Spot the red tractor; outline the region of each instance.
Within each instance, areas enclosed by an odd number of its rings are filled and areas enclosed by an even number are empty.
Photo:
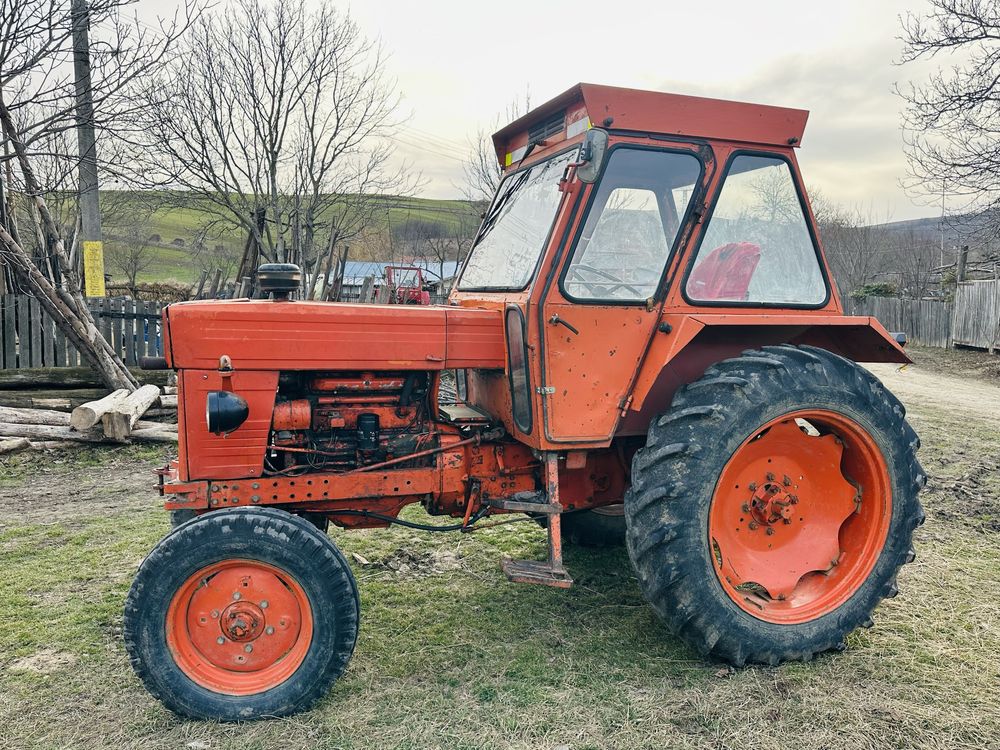
[[[430,292],[426,290],[423,270],[415,266],[403,266],[387,265],[385,269],[385,279],[388,292],[388,303],[395,304],[431,305]]]
[[[329,521],[346,528],[421,524],[398,515],[410,503],[457,520],[433,530],[471,531],[487,516],[528,514],[545,523],[550,551],[544,560],[503,560],[510,580],[566,588],[573,582],[562,560],[562,542],[625,543],[643,594],[669,630],[714,660],[773,664],[844,648],[846,635],[871,620],[879,600],[896,595],[898,569],[913,558],[911,535],[924,518],[917,496],[926,479],[915,455],[919,444],[899,401],[857,361],[908,362],[905,352],[874,318],[846,316],[822,252],[795,156],[807,119],[805,111],[582,84],[499,130],[493,141],[506,172],[446,306],[357,305],[288,300],[299,281],[295,267],[261,269],[273,300],[196,301],[170,305],[163,313],[167,365],[178,372],[180,455],[161,472],[161,493],[179,525],[155,546],[135,577],[125,611],[125,640],[132,664],[152,693],[180,715],[231,720],[288,714],[311,706],[346,669],[358,633],[359,597],[352,570],[324,530]],[[457,396],[448,399],[441,380],[456,382]]]

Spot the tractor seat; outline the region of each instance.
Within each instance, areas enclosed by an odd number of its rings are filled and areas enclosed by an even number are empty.
[[[487,424],[491,424],[494,420],[487,414],[469,405],[462,403],[457,404],[439,404],[438,409],[439,413],[444,421],[454,424],[480,425]]]
[[[686,289],[688,296],[697,300],[744,301],[747,297],[750,283],[759,262],[761,253],[759,245],[748,242],[737,242],[720,246],[708,254],[692,271],[688,279]]]

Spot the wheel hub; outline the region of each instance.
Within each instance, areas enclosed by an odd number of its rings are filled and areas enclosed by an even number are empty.
[[[235,602],[224,609],[219,620],[223,635],[230,640],[238,642],[251,641],[256,639],[264,632],[265,624],[265,616],[263,610],[257,605],[251,602]]]
[[[768,480],[755,489],[752,483],[750,487],[752,493],[748,510],[757,524],[768,526],[779,523],[791,524],[794,514],[794,510],[792,506],[798,504],[798,497],[786,491],[786,487],[791,485],[791,480],[785,475],[784,480],[786,486],[773,482],[774,474],[768,474]]]

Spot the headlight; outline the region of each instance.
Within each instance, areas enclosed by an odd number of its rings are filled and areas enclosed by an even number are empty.
[[[249,411],[248,404],[242,397],[227,391],[212,391],[207,394],[206,417],[208,430],[215,434],[226,434],[235,430],[247,419]]]

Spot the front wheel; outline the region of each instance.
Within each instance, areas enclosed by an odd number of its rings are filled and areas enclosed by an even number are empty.
[[[141,565],[127,598],[124,621],[124,642],[133,667],[151,693],[173,711],[186,717],[230,721],[285,715],[304,710],[325,694],[344,670],[353,652],[358,630],[359,600],[353,573],[332,541],[307,521],[276,509],[241,508],[210,513],[179,527],[160,541]]]
[[[920,442],[905,420],[903,406],[868,371],[830,352],[810,347],[777,346],[722,362],[676,394],[671,409],[650,427],[647,445],[633,458],[633,484],[625,498],[628,549],[644,595],[670,628],[700,651],[740,665],[748,661],[773,664],[843,647],[845,636],[859,626],[871,624],[871,614],[882,598],[895,596],[897,570],[912,559],[911,534],[924,517],[917,496],[926,479],[915,455]]]

